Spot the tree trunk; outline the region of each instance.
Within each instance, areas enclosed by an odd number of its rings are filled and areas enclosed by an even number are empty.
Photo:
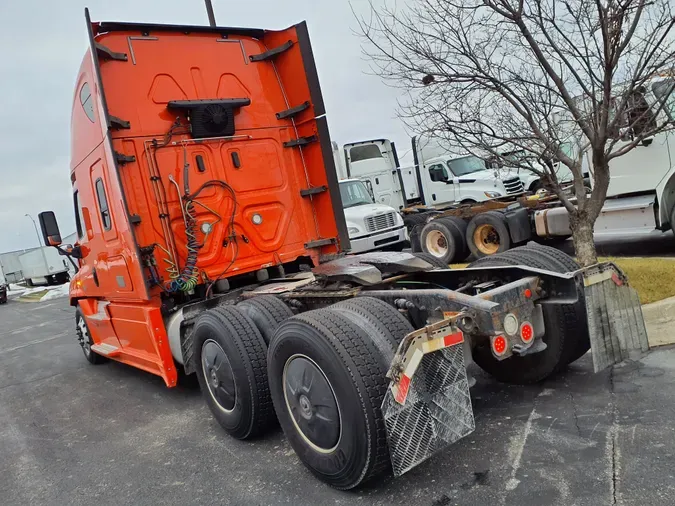
[[[597,256],[593,236],[593,221],[585,212],[580,215],[570,214],[570,223],[577,260],[580,265],[584,267],[597,263]]]

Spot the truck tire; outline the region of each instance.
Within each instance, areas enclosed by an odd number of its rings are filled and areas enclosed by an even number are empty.
[[[453,221],[444,217],[435,219],[426,224],[421,233],[420,238],[421,245],[423,252],[432,255],[445,263],[446,265],[451,263],[463,253],[464,242],[458,227]]]
[[[409,333],[415,330],[406,317],[401,314],[396,308],[379,299],[365,296],[346,300],[332,305],[330,309],[343,313],[354,323],[366,331],[376,345],[383,360],[383,366],[387,371],[402,339]]]
[[[77,339],[83,351],[84,355],[88,362],[94,365],[98,365],[104,363],[108,360],[107,357],[102,356],[93,351],[91,347],[94,343],[88,328],[84,314],[79,306],[77,306],[75,314]]]
[[[344,490],[350,489],[387,471],[390,466],[385,427],[381,407],[388,384],[382,356],[367,332],[338,311],[330,309],[319,309],[294,316],[281,324],[274,336],[268,354],[268,366],[272,398],[282,428],[293,449],[306,467],[321,480],[336,488]]]
[[[466,234],[468,226],[468,222],[461,218],[456,216],[447,216],[443,219],[453,223],[456,227],[460,235],[460,243],[461,247],[458,253],[455,258],[454,262],[460,262],[465,260],[471,255],[471,251],[468,246],[466,238]]]
[[[479,258],[504,252],[511,248],[511,241],[510,236],[504,215],[495,211],[490,211],[476,215],[469,222],[466,232],[466,241],[472,254],[477,258]]]
[[[253,321],[260,332],[267,346],[279,325],[288,318],[294,315],[292,310],[282,301],[278,298],[271,295],[261,295],[238,303],[236,307]]]
[[[421,247],[420,238],[421,231],[426,223],[426,221],[429,217],[429,213],[413,213],[405,216],[403,220],[408,232],[411,245],[411,250],[414,252],[422,251]]]
[[[670,216],[670,223],[671,229],[675,235],[675,205],[674,205],[671,211]]]
[[[412,254],[416,257],[421,259],[435,267],[431,270],[444,269],[448,269],[449,267],[444,261],[428,253],[420,252],[415,252]]]
[[[505,383],[526,384],[539,382],[558,372],[568,364],[578,348],[581,337],[578,331],[583,325],[575,305],[552,305],[543,307],[546,332],[542,340],[548,345],[544,351],[530,355],[522,356],[515,355],[502,361],[497,360],[492,354],[489,344],[474,347],[473,356],[475,363],[498,380]],[[555,271],[554,264],[549,257],[528,247],[519,247],[504,253],[480,259],[472,263],[468,267],[521,265]]]
[[[572,363],[580,358],[590,350],[590,339],[588,327],[584,323],[586,316],[585,302],[582,298],[575,306],[578,314],[579,327],[575,330],[578,334],[579,338],[577,346],[570,358],[569,363]],[[525,247],[535,250],[544,256],[555,260],[563,266],[563,270],[557,271],[562,273],[573,272],[581,268],[579,264],[571,257],[565,253],[555,248],[532,242]]]
[[[206,311],[198,317],[193,330],[194,361],[195,369],[203,396],[213,415],[221,427],[232,436],[238,439],[247,439],[261,434],[276,423],[268,385],[266,362],[266,347],[262,336],[251,319],[238,309],[232,306],[221,306]]]

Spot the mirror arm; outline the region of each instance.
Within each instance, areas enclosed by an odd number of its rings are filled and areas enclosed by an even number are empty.
[[[75,248],[69,252],[70,251],[65,250],[59,246],[54,246],[57,250],[61,252],[64,256],[66,256],[71,263],[75,269],[76,273],[79,272],[79,266],[74,262],[73,257],[74,256],[72,252],[73,252]]]

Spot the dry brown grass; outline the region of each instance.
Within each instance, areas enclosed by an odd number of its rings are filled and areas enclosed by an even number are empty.
[[[666,298],[675,296],[675,259],[659,258],[601,258],[600,261],[609,261],[613,262],[622,269],[627,276],[631,286],[637,290],[642,304],[646,304],[658,301]]]

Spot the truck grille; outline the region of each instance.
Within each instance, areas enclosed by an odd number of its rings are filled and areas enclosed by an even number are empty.
[[[366,226],[368,232],[374,232],[385,229],[394,227],[396,223],[395,217],[395,213],[390,212],[385,214],[377,215],[372,215],[365,218],[365,222]]]
[[[522,193],[524,190],[524,185],[522,181],[518,177],[506,180],[502,180],[507,194],[513,194]]]

